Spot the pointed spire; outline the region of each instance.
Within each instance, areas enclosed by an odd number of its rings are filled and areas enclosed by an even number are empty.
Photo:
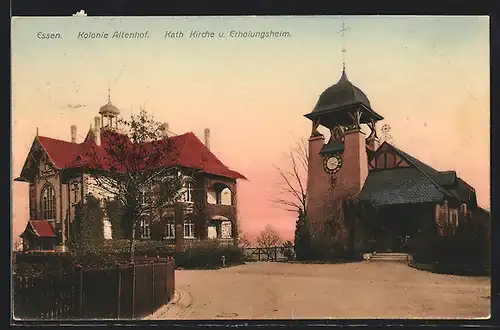
[[[344,65],[342,72],[342,74],[340,80],[348,80],[345,69],[345,67]]]
[[[40,128],[36,127],[36,136],[39,136],[39,129]]]

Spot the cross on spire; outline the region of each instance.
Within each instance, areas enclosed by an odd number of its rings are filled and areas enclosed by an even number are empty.
[[[341,27],[341,29],[337,32],[341,34],[342,38],[342,57],[343,67],[343,71],[345,71],[345,55],[346,51],[345,40],[345,32],[351,29],[349,28],[351,27],[346,26],[345,21],[343,21]]]

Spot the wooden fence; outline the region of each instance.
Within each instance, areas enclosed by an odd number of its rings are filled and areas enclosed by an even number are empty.
[[[283,261],[290,260],[289,253],[293,253],[293,246],[289,247],[277,246],[272,247],[268,247],[264,248],[260,247],[252,247],[244,248],[245,261]]]
[[[136,263],[107,269],[85,269],[77,267],[64,274],[49,275],[39,278],[30,278],[14,276],[13,285],[14,315],[16,319],[28,320],[35,319],[121,319],[140,318],[151,314],[168,302],[173,297],[175,286],[175,265],[173,259],[151,258],[151,261],[145,260],[140,260]]]

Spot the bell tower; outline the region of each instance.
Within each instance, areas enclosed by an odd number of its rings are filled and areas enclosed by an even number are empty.
[[[108,86],[108,103],[104,105],[100,108],[99,113],[101,116],[101,127],[104,129],[116,130],[118,127],[118,116],[120,113],[119,109],[111,103],[110,89]]]
[[[345,68],[345,60],[344,58],[342,74],[338,82],[325,90],[320,96],[311,113],[304,116],[312,121],[312,128],[309,140],[308,177],[307,186],[307,217],[314,229],[325,220],[325,205],[338,194],[356,194],[361,191],[368,173],[368,153],[377,149],[376,122],[384,118],[372,109],[369,100],[365,94],[348,80]],[[317,131],[320,125],[330,130],[330,139],[325,144],[325,137]],[[366,137],[361,125],[366,125],[372,132]],[[347,30],[343,24],[341,33]],[[345,53],[345,45],[342,50],[343,56]]]

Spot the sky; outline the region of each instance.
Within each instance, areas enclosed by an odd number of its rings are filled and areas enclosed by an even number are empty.
[[[345,60],[348,79],[368,95],[373,109],[386,118],[377,125],[390,124],[394,145],[439,170],[453,170],[476,189],[479,205],[490,208],[490,150],[489,19],[485,16],[452,17],[373,16],[249,17],[128,17],[107,18],[89,17],[13,18],[11,23],[12,81],[12,179],[19,175],[38,127],[39,135],[70,141],[70,125],[77,125],[78,142],[82,141],[100,107],[107,102],[109,85],[112,101],[126,118],[144,106],[159,121],[169,123],[170,130],[178,134],[191,131],[203,140],[203,128],[211,129],[211,149],[227,166],[242,173],[250,180],[238,183],[239,216],[243,231],[252,237],[268,224],[279,230],[284,239],[292,239],[296,216],[272,203],[280,179],[274,166],[287,168],[285,155],[297,140],[309,138],[311,122],[303,116],[312,110],[321,92],[338,81],[342,68],[342,46],[346,47]],[[28,219],[28,184],[13,182],[12,204],[14,238],[21,233]],[[112,33],[116,31],[149,33],[146,39],[78,39],[79,33]],[[231,38],[230,31],[263,31],[286,32],[286,36],[263,38]],[[216,38],[189,38],[191,31],[215,32]],[[40,33],[60,33],[59,39],[39,39]],[[183,38],[164,38],[167,31],[185,33]],[[343,21],[350,28],[343,39],[339,32]]]

